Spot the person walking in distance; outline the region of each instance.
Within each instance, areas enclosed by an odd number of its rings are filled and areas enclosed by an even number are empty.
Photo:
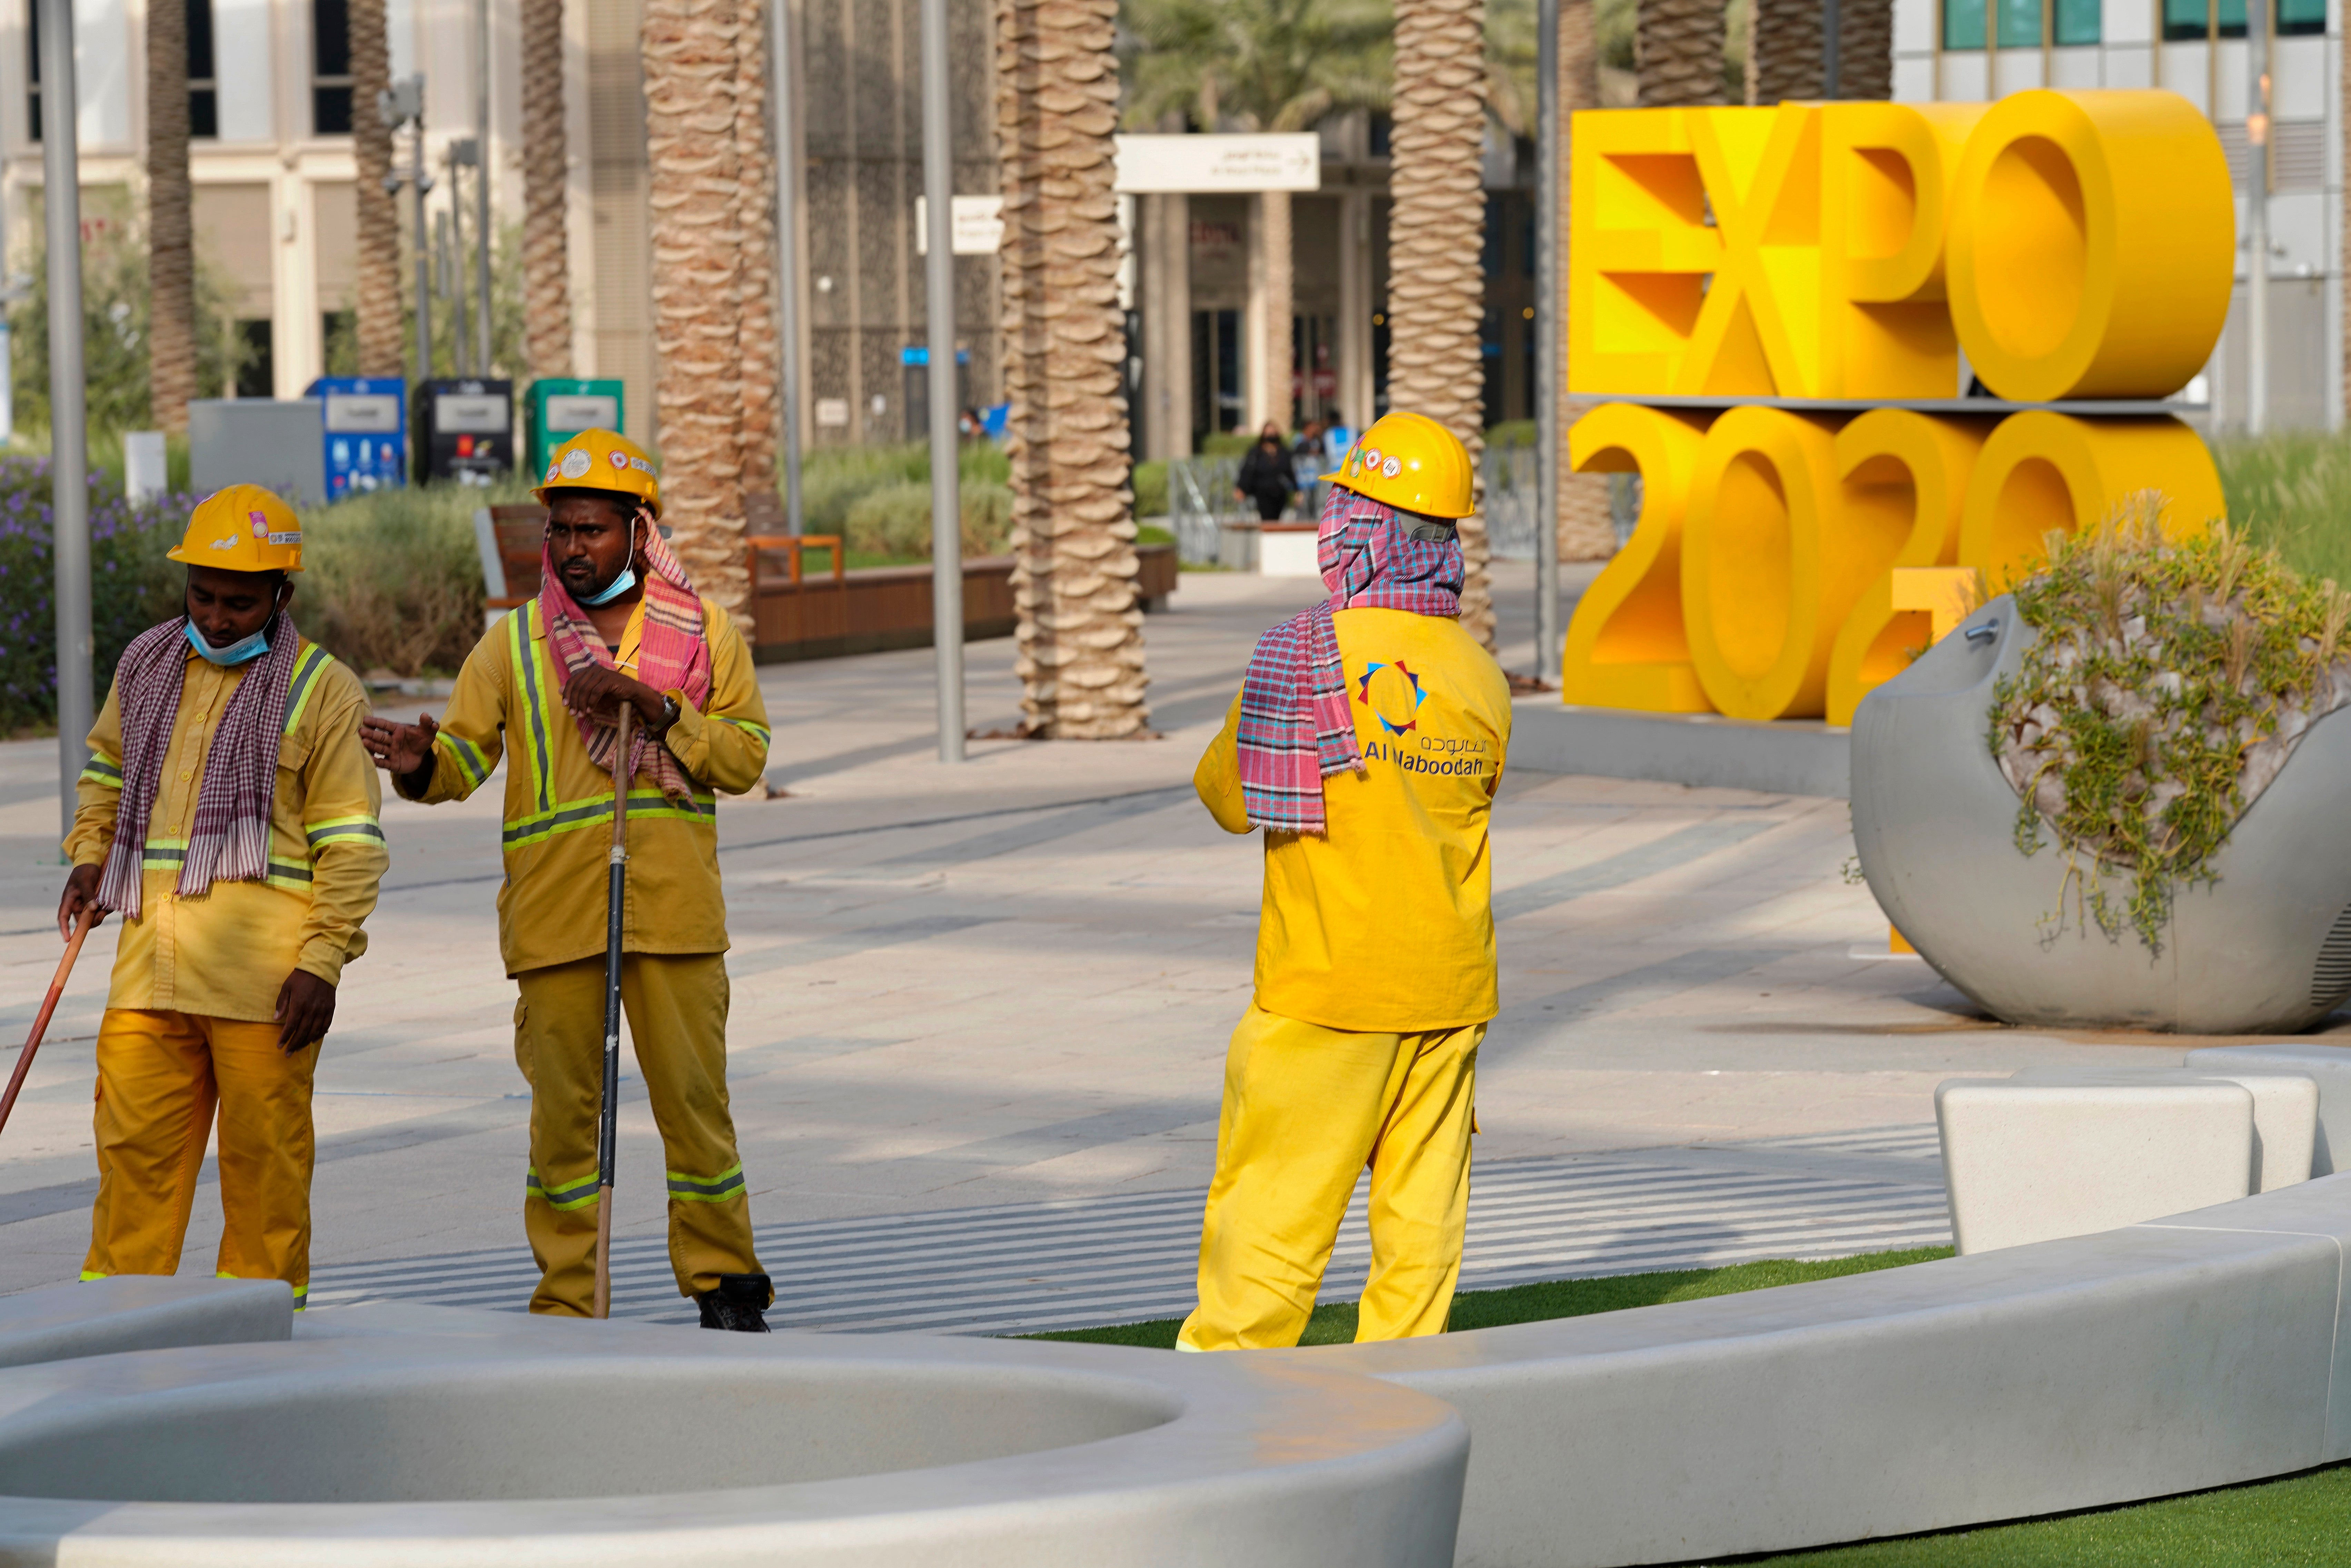
[[[1280,517],[1297,486],[1290,459],[1280,426],[1269,422],[1263,428],[1257,443],[1245,454],[1235,482],[1236,497],[1246,497],[1256,504],[1261,521],[1271,522]]]
[[[770,733],[747,647],[725,610],[699,596],[659,533],[659,482],[645,453],[619,434],[590,430],[557,447],[536,497],[549,508],[540,592],[485,637],[464,664],[442,721],[367,722],[364,743],[402,797],[429,803],[465,799],[506,756],[503,886],[498,894],[502,956],[520,993],[515,1013],[516,1060],[533,1093],[524,1223],[542,1277],[528,1304],[534,1313],[592,1314],[605,990],[606,897],[619,704],[636,710],[631,753],[622,995],[635,1053],[666,1154],[670,1255],[679,1292],[697,1301],[704,1328],[765,1333],[771,1282],[757,1259],[725,1076],[728,988],[725,904],[716,857],[715,791],[747,792],[763,777]]]
[[[1454,520],[1471,511],[1471,466],[1463,444],[1431,419],[1393,412],[1366,431],[1334,474],[1319,523],[1320,566],[1332,598],[1261,637],[1222,729],[1197,766],[1195,788],[1217,824],[1234,833],[1264,831],[1264,880],[1253,998],[1228,1048],[1215,1172],[1202,1223],[1196,1305],[1180,1330],[1178,1348],[1199,1351],[1295,1345],[1308,1320],[1358,1174],[1369,1167],[1373,1267],[1359,1311],[1359,1342],[1442,1333],[1450,1311],[1465,1239],[1476,1054],[1498,1004],[1488,821],[1511,728],[1508,678],[1457,620],[1464,569]]]
[[[303,557],[300,521],[276,495],[239,484],[204,499],[168,558],[188,568],[183,614],[143,633],[127,647],[88,741],[90,759],[79,778],[59,928],[113,911],[124,921],[98,1040],[95,1137],[99,1180],[82,1279],[176,1272],[208,1139],[218,1110],[218,1176],[225,1224],[215,1266],[221,1277],[286,1281],[300,1310],[308,1294],[314,1154],[312,1082],[344,966],[367,951],[363,928],[388,863],[378,781],[359,737],[368,695],[354,674],[298,632],[288,612]]]

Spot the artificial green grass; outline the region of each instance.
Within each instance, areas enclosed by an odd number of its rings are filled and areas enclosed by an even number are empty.
[[[2226,436],[2210,443],[2231,517],[2256,544],[2275,547],[2288,564],[2310,575],[2351,585],[2351,434],[2302,432],[2252,438]]]
[[[2284,1479],[2134,1505],[2044,1520],[1737,1561],[1784,1568],[1816,1565],[1820,1568],[2273,1568],[2351,1563],[2351,1466],[2339,1465]]]
[[[1457,1294],[1448,1328],[1455,1332],[1612,1312],[1862,1273],[1949,1257],[1950,1248],[1932,1248],[1872,1253],[1828,1260],[1768,1260],[1715,1269],[1655,1272],[1550,1282]],[[1045,1333],[1021,1337],[1173,1349],[1182,1320],[1164,1319],[1134,1323]],[[1322,1304],[1316,1309],[1300,1343],[1305,1346],[1351,1343],[1357,1328],[1356,1302]]]

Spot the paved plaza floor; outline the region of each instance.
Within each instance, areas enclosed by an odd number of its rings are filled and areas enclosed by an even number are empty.
[[[1156,739],[1096,744],[977,741],[961,768],[935,762],[927,649],[764,669],[774,734],[769,798],[723,801],[719,846],[733,931],[730,1087],[755,1217],[788,1323],[992,1329],[1180,1312],[1214,1141],[1224,1043],[1249,993],[1260,849],[1214,827],[1188,786],[1259,630],[1316,597],[1311,582],[1194,573],[1147,629]],[[1865,889],[1844,879],[1851,833],[1843,801],[1512,771],[1493,827],[1503,1004],[1480,1058],[1479,1164],[1467,1284],[1911,1244],[1946,1237],[1931,1121],[1936,1082],[2036,1064],[2178,1061],[2179,1037],[2011,1030],[1982,1017],[1917,960],[1886,958],[1886,926]],[[510,1051],[514,990],[496,960],[497,787],[458,807],[386,803],[393,864],[319,1067],[314,1256],[319,1301],[402,1294],[519,1307],[531,1276],[519,1229],[528,1103]],[[110,924],[94,936],[0,1148],[0,1293],[74,1278],[88,1238],[93,1040],[114,946]],[[10,1065],[57,956],[55,747],[0,745],[0,1067]],[[663,1162],[643,1085],[625,1066],[618,1193],[622,1312],[677,1317],[663,1252]],[[970,722],[983,733],[1018,719],[1010,641],[969,647]],[[1531,570],[1503,567],[1504,664],[1531,664]],[[182,1270],[209,1273],[220,1225],[209,1164]],[[1333,1299],[1362,1277],[1359,1235],[1333,1264]]]

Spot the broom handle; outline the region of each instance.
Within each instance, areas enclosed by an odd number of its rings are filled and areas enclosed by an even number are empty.
[[[4,1130],[66,985],[86,937],[99,915],[94,904],[85,905],[68,941],[65,951],[4,1092],[0,1092],[0,1128]]]
[[[599,1137],[599,1194],[594,1291],[594,1317],[609,1318],[612,1196],[617,1154],[617,1113],[626,852],[626,814],[631,772],[629,759],[634,706],[623,697],[620,702],[613,772],[615,791],[612,836],[609,857],[607,973],[602,1090]]]

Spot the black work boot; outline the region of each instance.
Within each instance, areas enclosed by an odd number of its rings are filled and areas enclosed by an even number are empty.
[[[696,1296],[700,1310],[700,1326],[705,1329],[762,1333],[770,1332],[761,1313],[773,1298],[770,1281],[767,1274],[720,1274],[718,1289]]]

